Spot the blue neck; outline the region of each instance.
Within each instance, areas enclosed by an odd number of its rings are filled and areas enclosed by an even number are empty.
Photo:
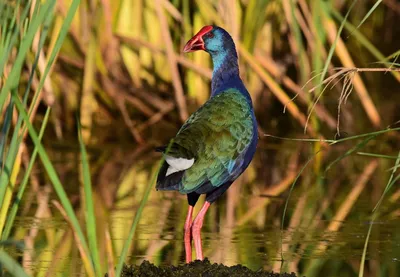
[[[214,68],[213,73],[211,84],[211,98],[227,89],[232,88],[236,88],[244,94],[249,97],[248,93],[239,75],[238,60],[235,48],[223,51],[215,52],[210,52],[212,59]]]
[[[210,53],[212,58],[214,68],[213,73],[211,84],[212,93],[211,91],[211,97],[228,88],[232,88],[233,83],[241,83],[241,80],[239,76],[239,72],[236,53],[230,53],[227,51],[223,51],[215,53]]]

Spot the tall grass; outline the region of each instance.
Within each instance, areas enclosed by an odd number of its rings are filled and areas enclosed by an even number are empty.
[[[200,52],[184,55],[181,50],[185,41],[204,25],[219,24],[234,36],[239,54],[242,77],[252,96],[260,129],[260,141],[255,159],[240,181],[210,211],[206,227],[221,240],[214,244],[205,242],[206,255],[213,261],[243,263],[253,268],[296,271],[299,275],[318,276],[329,271],[333,276],[358,275],[384,276],[383,267],[398,275],[399,269],[382,256],[368,260],[369,238],[374,235],[371,224],[365,228],[364,250],[350,259],[320,258],[321,253],[340,253],[347,245],[338,247],[328,234],[340,234],[347,221],[390,219],[399,214],[396,206],[400,193],[393,185],[398,181],[399,127],[381,128],[397,121],[395,93],[400,79],[396,63],[395,28],[387,25],[396,13],[385,1],[309,1],[302,0],[198,1],[98,0],[94,1],[0,1],[0,162],[0,226],[1,240],[0,261],[3,270],[15,275],[54,276],[59,272],[69,275],[119,276],[124,263],[136,263],[143,257],[157,263],[180,263],[183,249],[180,241],[187,200],[162,193],[152,193],[158,156],[152,152],[155,146],[164,145],[174,135],[184,119],[208,98],[210,91],[211,63],[206,53]],[[270,228],[281,228],[281,242],[257,244],[249,238],[247,229],[266,237]],[[353,69],[343,72],[336,68],[370,67],[376,63],[391,69],[391,74]],[[385,204],[386,218],[377,207],[369,217],[371,207],[360,209],[362,202]],[[18,254],[6,242],[25,241],[25,248]],[[21,219],[34,217],[34,225],[20,225]],[[320,241],[313,241],[321,229],[325,235]],[[59,221],[68,222],[61,227],[46,224]],[[142,228],[154,226],[157,221],[156,234]],[[389,157],[396,160],[394,167],[388,163]],[[262,249],[262,255],[256,255],[254,248]],[[392,166],[390,174],[383,170]],[[375,34],[385,34],[385,40]],[[16,262],[22,253],[22,263]]]

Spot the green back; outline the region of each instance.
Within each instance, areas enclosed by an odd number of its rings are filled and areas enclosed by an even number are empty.
[[[180,190],[183,193],[188,193],[194,191],[206,182],[210,181],[213,186],[218,187],[234,176],[235,170],[243,160],[242,156],[252,140],[253,133],[252,110],[244,95],[234,89],[230,89],[211,98],[196,112],[188,119],[179,131],[174,140],[174,146],[168,154],[175,157],[195,158],[195,162],[192,167],[186,170],[182,179],[182,186]]]

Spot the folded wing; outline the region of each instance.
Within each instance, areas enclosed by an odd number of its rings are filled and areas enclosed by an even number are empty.
[[[253,126],[251,110],[246,98],[235,89],[231,89],[211,98],[197,112],[192,115],[182,127],[170,145],[163,149],[165,160],[159,174],[156,188],[163,190],[178,190],[182,193],[189,193],[195,191],[199,193],[206,193],[214,188],[218,187],[231,180],[236,179],[241,172],[244,156],[253,136]]]

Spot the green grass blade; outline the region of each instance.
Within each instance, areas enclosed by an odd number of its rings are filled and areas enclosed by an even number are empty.
[[[24,103],[26,103],[35,68],[36,68],[39,53],[42,47],[46,37],[48,29],[53,17],[53,13],[51,11],[54,9],[55,1],[49,1],[39,9],[36,4],[35,9],[41,11],[35,17],[30,24],[27,32],[22,41],[16,61],[6,82],[0,93],[0,98],[7,95],[7,84],[12,85],[18,83],[19,75],[14,76],[11,74],[16,74],[18,67],[16,66],[18,58],[24,58],[24,54],[22,57],[20,52],[25,52],[25,55],[30,46],[36,31],[41,23],[44,22],[44,26],[42,35],[39,41],[38,51],[32,70],[28,85],[25,92]],[[5,164],[6,174],[2,174],[0,177],[0,203],[3,203],[9,179],[15,160],[18,151],[21,138],[18,138],[19,129],[22,123],[22,119],[20,116],[14,131],[14,135],[9,148],[10,148]],[[54,48],[47,63],[45,72],[42,77],[38,88],[33,98],[32,103],[35,104],[39,96],[39,93],[43,86],[45,78],[46,78],[52,64],[61,46],[72,20],[74,14],[75,14],[79,1],[74,1],[71,5],[58,37]],[[43,11],[48,11],[48,13],[43,13]],[[38,18],[43,19],[38,22]],[[32,25],[37,28],[32,29]],[[21,65],[22,67],[23,60],[22,59]],[[2,102],[0,101],[0,107]]]
[[[4,8],[5,4],[5,1],[0,1],[0,19],[4,19],[4,14],[2,13],[6,10]],[[0,22],[3,23],[3,21]],[[2,25],[3,27],[3,24]]]
[[[4,49],[6,48],[7,44],[6,45],[7,30],[9,30],[9,24],[8,17],[9,19],[11,13],[11,9],[10,5],[5,6],[5,1],[0,1],[0,20],[1,32],[2,36],[0,38],[0,53],[4,53]],[[1,57],[0,60],[4,58],[8,57],[8,55],[2,54],[5,55]]]
[[[0,263],[12,276],[21,277],[29,277],[29,276],[23,269],[19,264],[18,262],[13,259],[4,251],[0,249]]]
[[[78,221],[73,208],[57,174],[52,163],[49,158],[44,148],[41,143],[35,130],[29,120],[28,115],[23,106],[16,92],[12,93],[12,98],[19,113],[23,118],[28,130],[29,134],[31,138],[34,143],[35,147],[37,147],[38,153],[42,161],[44,167],[52,184],[69,218],[71,223],[75,230],[82,243],[83,250],[89,255],[89,249],[84,235]]]
[[[84,250],[88,253],[88,248],[85,242],[84,237],[69,201],[56,174],[54,169],[49,161],[48,156],[46,161],[46,154],[39,141],[39,145],[36,146],[36,151],[38,151],[41,156],[43,162],[43,154],[47,165],[48,172],[58,194],[64,207],[68,214],[82,242],[83,242]],[[37,89],[32,103],[36,102],[41,88],[43,87],[44,81],[49,71],[50,67],[56,56],[60,48],[68,30],[80,1],[74,1],[71,5],[56,42],[56,44],[51,54],[47,64],[45,73],[42,76],[39,88]],[[46,18],[44,18],[44,22],[45,22],[42,35],[39,44],[38,53],[42,47],[51,21],[54,13],[48,13]],[[47,15],[42,10],[51,10],[54,6],[55,2],[48,1],[47,9],[41,7],[39,16]],[[32,127],[29,121],[26,125],[30,131],[32,137]],[[23,47],[28,43],[24,39],[20,46]],[[8,226],[6,236],[10,235],[9,234]],[[20,102],[20,111],[23,106]],[[13,96],[19,100],[17,95],[13,95]],[[30,87],[30,82],[28,82],[28,87]],[[23,189],[18,192],[23,193]],[[26,98],[27,94],[25,94],[24,101]],[[32,28],[32,22],[29,27]],[[28,118],[23,116],[24,120]],[[33,72],[35,67],[34,65],[32,72]],[[13,209],[13,213],[17,211]],[[28,28],[28,34],[30,29]],[[18,195],[22,197],[22,194]],[[29,88],[26,90],[29,91]]]
[[[385,60],[390,60],[390,59],[398,57],[400,54],[400,50],[398,50],[396,51],[390,55],[385,58]]]
[[[20,116],[14,129],[14,133],[10,144],[8,154],[6,158],[5,165],[6,172],[0,176],[0,203],[5,204],[0,207],[2,207],[0,213],[1,214],[0,229],[4,226],[5,215],[9,208],[8,209],[9,201],[7,204],[3,203],[6,193],[6,189],[9,184],[10,175],[13,169],[14,165],[20,146],[22,138],[20,135],[20,129],[24,120]],[[49,25],[50,25],[53,15],[51,12],[45,19],[43,30],[40,39],[38,43],[38,50],[34,61],[32,67],[29,79],[25,90],[23,102],[26,106],[31,86],[35,72],[38,63],[40,52],[44,44],[47,34]],[[34,10],[38,10],[38,5],[36,5]],[[19,82],[19,76],[17,76],[17,82]],[[25,129],[21,132],[25,134]],[[33,105],[36,103],[33,101]]]
[[[253,51],[257,35],[261,29],[265,21],[266,13],[265,11],[269,1],[249,0],[244,15],[244,21],[242,33],[243,35],[243,44],[247,50],[251,52]],[[200,2],[199,5],[203,5]]]
[[[358,29],[369,17],[373,12],[379,5],[382,1],[383,0],[378,0],[374,5],[368,12],[357,26],[356,29]]]
[[[2,46],[0,60],[0,76],[2,76],[5,65],[10,53],[16,42],[19,32],[20,26],[15,25],[17,14],[20,4],[20,0],[16,4],[16,9],[15,7],[13,17],[9,25],[6,18],[4,18],[5,22],[2,35]],[[29,1],[26,5],[21,15],[20,21],[22,25],[28,14],[31,5]],[[8,5],[7,7],[8,11],[12,12],[12,8]],[[10,13],[5,13],[7,17]],[[12,32],[8,32],[8,30],[13,30]]]
[[[379,135],[373,135],[369,137],[368,137],[350,149],[336,159],[328,165],[325,171],[325,173],[334,165],[343,159],[357,151],[363,147],[371,140],[377,137]]]
[[[97,243],[96,226],[96,216],[94,210],[91,179],[90,168],[86,148],[83,140],[81,126],[78,122],[78,131],[80,147],[81,154],[82,160],[82,167],[83,181],[85,201],[85,213],[87,233],[90,251],[94,265],[94,268],[97,276],[101,276],[101,267],[98,249]]]
[[[61,48],[64,40],[69,30],[69,28],[71,24],[75,14],[79,6],[80,2],[80,0],[73,0],[69,8],[66,16],[61,27],[59,35],[56,41],[53,49],[49,57],[48,58],[48,62],[46,66],[45,70],[43,74],[38,87],[35,93],[35,97],[33,101],[37,101],[36,100],[38,96],[38,93],[43,87],[45,79],[47,76],[55,59]]]
[[[396,170],[399,168],[400,168],[400,165],[396,165],[392,167],[387,170],[387,171]]]
[[[2,129],[0,139],[0,173],[2,172],[3,168],[3,159],[5,152],[6,140],[8,136],[9,131],[11,124],[13,109],[13,104],[11,100],[6,111]]]
[[[357,41],[359,43],[365,47],[377,60],[381,61],[385,61],[386,57],[366,38],[363,34],[350,23],[346,21],[345,26],[345,27],[352,35]],[[340,21],[344,19],[343,18],[341,14],[337,11],[332,9],[331,13],[336,19]],[[400,79],[399,74],[398,72],[394,71],[390,71],[391,74],[398,80]],[[387,66],[389,69],[391,66],[389,63]]]
[[[14,222],[19,206],[21,200],[29,180],[30,175],[34,164],[36,160],[37,153],[38,151],[36,146],[33,151],[26,171],[13,204],[10,212],[7,218],[6,224],[2,236],[1,240],[7,240],[8,238]],[[44,119],[40,130],[39,137],[40,142],[42,138],[47,124],[51,109],[49,106],[46,111]]]
[[[0,152],[0,209],[0,234],[1,234],[4,223],[8,209],[8,205],[2,202],[9,202],[3,200],[7,198],[6,196],[7,192],[9,196],[8,199],[10,199],[11,193],[10,191],[7,191],[12,170],[19,146],[18,139],[18,132],[20,124],[16,124],[10,145],[9,144],[7,155],[5,153],[7,139],[12,119],[13,107],[13,102],[11,99],[7,109],[4,124],[2,130],[2,136],[0,141],[1,145]]]
[[[304,44],[300,27],[298,23],[298,21],[295,15],[296,6],[293,0],[289,0],[292,23],[290,27],[293,31],[294,37],[296,41],[296,44],[298,48],[298,54],[297,52],[299,59],[300,59],[299,64],[304,65],[307,63],[306,56],[305,47],[304,49]],[[307,70],[302,70],[300,73],[302,82],[306,82],[307,80]]]
[[[302,138],[294,138],[282,137],[268,134],[264,134],[265,137],[269,137],[282,140],[294,141],[309,142],[324,142],[331,143],[333,144],[338,142],[338,140],[324,139]]]
[[[395,182],[399,179],[400,179],[400,175],[396,176],[394,179],[394,175],[396,171],[397,166],[400,164],[400,151],[399,151],[395,164],[395,168],[394,168],[386,186],[385,189],[376,205],[373,210],[373,212],[367,235],[365,241],[361,260],[359,270],[359,277],[363,277],[364,276],[364,272],[365,262],[368,245],[369,240],[372,229],[373,223],[376,219],[378,215],[378,210],[382,202],[384,197]]]
[[[153,176],[151,180],[148,184],[146,188],[133,222],[126,242],[123,248],[118,262],[117,267],[115,272],[116,276],[120,276],[122,271],[123,265],[127,256],[129,248],[131,244],[135,234],[136,229],[141,217],[145,204],[146,204],[151,191],[151,188],[153,188],[153,185],[156,181],[157,176],[160,169],[164,161],[164,156],[160,161],[158,165],[157,170],[153,175]],[[172,139],[169,144],[167,148],[165,153],[169,153],[168,152],[170,148],[173,143],[173,139]]]
[[[308,165],[322,150],[315,152],[311,157],[309,157],[307,161],[301,169],[294,180],[289,190],[289,192],[285,202],[285,204],[282,216],[281,230],[281,234],[280,238],[281,242],[281,246],[280,250],[281,260],[284,261],[283,252],[282,253],[283,245],[283,232],[285,220],[287,209],[291,195],[293,191],[294,187],[301,175]]]
[[[23,100],[24,104],[28,102],[27,101],[31,87],[34,75],[37,68],[40,56],[40,53],[43,47],[46,40],[48,31],[53,18],[53,14],[49,14],[49,15],[45,20],[43,26],[43,30],[41,33],[40,38],[38,44],[38,48],[37,52],[35,56],[35,59],[32,65],[32,69],[29,78],[25,91]],[[35,99],[31,103],[33,107],[36,103]],[[36,91],[36,94],[38,94],[38,91]]]
[[[388,183],[385,188],[384,192],[383,192],[381,197],[374,208],[373,211],[374,212],[378,209],[382,202],[384,197],[390,189],[394,183],[398,178],[398,175],[395,179],[394,176],[394,174],[399,166],[400,162],[400,151],[399,153],[396,160],[395,165],[393,168],[392,173],[389,179]]]
[[[310,142],[326,142],[330,144],[328,145],[332,145],[340,143],[346,141],[358,139],[371,136],[384,134],[393,131],[400,131],[400,127],[396,128],[389,128],[377,131],[351,136],[336,140],[322,139],[306,139],[290,138],[282,137],[266,134],[265,135],[266,137],[270,137],[283,140],[295,141]]]
[[[336,37],[330,48],[327,59],[324,66],[322,74],[320,76],[320,85],[324,81],[329,65],[331,62],[337,43],[338,39],[339,39],[344,27],[348,17],[355,4],[357,1],[358,0],[354,0],[348,10],[345,16],[341,22],[341,24],[337,32]]]
[[[9,209],[3,205],[3,203],[5,196],[9,183],[14,164],[20,145],[19,131],[23,120],[18,120],[17,124],[16,124],[8,150],[3,167],[2,173],[0,176],[0,206],[3,213],[5,211],[2,209]],[[3,225],[0,222],[0,234]],[[11,90],[16,94],[16,89]]]
[[[363,156],[374,157],[388,159],[395,159],[396,161],[397,157],[398,156],[393,156],[380,154],[370,153],[363,152],[359,152],[356,154]]]
[[[39,28],[44,21],[47,14],[52,12],[56,1],[48,1],[42,6],[38,15],[32,19],[30,23],[27,31],[21,42],[20,49],[19,47],[18,53],[10,73],[7,79],[0,92],[0,115],[2,112],[2,103],[4,103],[9,91],[14,87],[18,85],[17,79],[19,79],[20,73],[26,57],[27,53],[30,48],[32,44],[33,39]],[[0,71],[2,65],[0,61]]]
[[[122,268],[128,253],[128,251],[134,237],[136,229],[141,217],[145,204],[146,204],[152,188],[158,174],[154,174],[152,179],[148,184],[144,193],[143,197],[141,201],[133,222],[127,239],[125,243],[118,262],[116,270],[116,276],[120,276],[122,271]],[[157,172],[161,167],[161,161],[160,163]]]
[[[348,22],[346,22],[344,26],[360,44],[361,44],[376,58],[381,61],[385,61],[385,56],[358,30],[357,30],[355,26]],[[331,13],[338,21],[342,21],[343,19],[342,15],[337,11],[332,9]]]
[[[400,129],[400,127],[396,128],[388,128],[381,130],[373,132],[366,133],[353,136],[348,137],[338,140],[334,143],[332,144],[336,144],[336,143],[345,141],[357,139],[376,135],[380,135],[391,131],[399,131]]]

